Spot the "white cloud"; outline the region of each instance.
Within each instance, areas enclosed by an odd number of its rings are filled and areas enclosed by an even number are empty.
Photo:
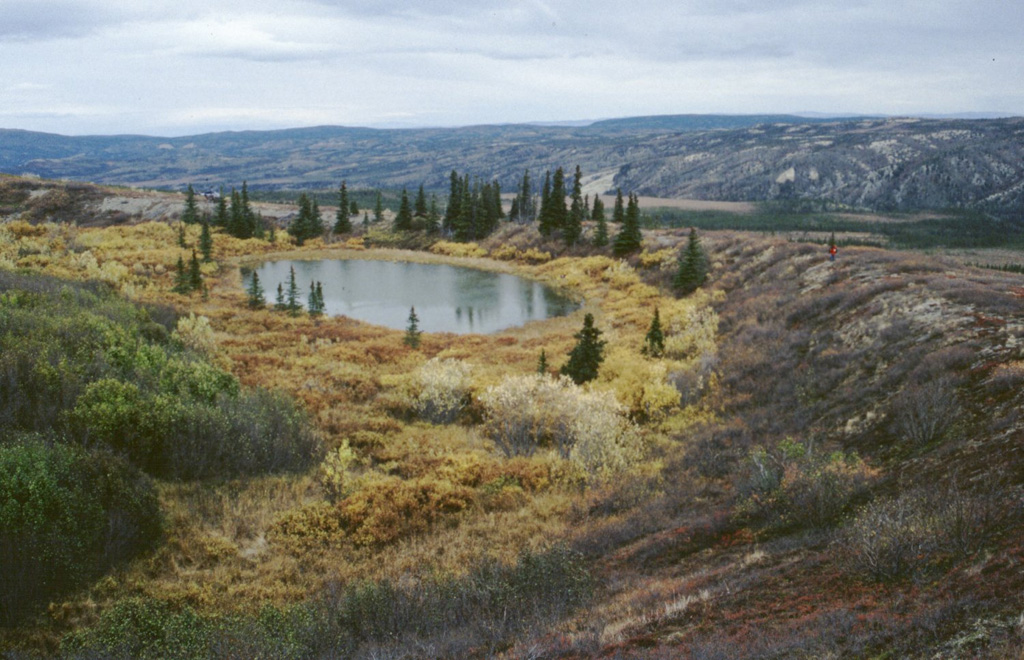
[[[893,113],[994,110],[1024,112],[1023,6],[998,0],[842,0],[719,0],[651,0],[643,3],[597,0],[584,6],[564,0],[382,2],[378,0],[286,0],[254,4],[237,0],[154,0],[143,4],[104,0],[0,0],[0,125],[63,132],[167,131],[179,134],[216,128],[260,128],[327,123],[360,124],[404,122],[434,125],[585,118],[664,113],[802,111]]]

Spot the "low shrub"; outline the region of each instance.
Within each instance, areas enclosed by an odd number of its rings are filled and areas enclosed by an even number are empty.
[[[266,607],[257,615],[205,616],[188,607],[178,607],[151,599],[131,599],[118,603],[103,614],[95,626],[67,635],[62,642],[62,655],[67,658],[168,659],[221,658],[311,658],[450,657],[489,656],[540,626],[549,626],[591,600],[594,584],[581,555],[561,546],[544,552],[522,554],[513,566],[485,561],[462,576],[445,576],[419,582],[370,581],[330,586],[312,602],[285,609]]]
[[[53,597],[77,587],[111,567],[152,547],[160,535],[161,520],[157,499],[151,482],[127,463],[107,454],[89,453],[75,447],[46,442],[37,437],[26,436],[0,447],[0,573],[0,625],[14,624]]]
[[[788,438],[771,448],[756,446],[748,452],[745,469],[738,480],[737,489],[741,497],[736,509],[738,515],[763,522],[772,527],[806,526],[814,528],[823,528],[835,523],[854,501],[865,494],[875,474],[856,454],[837,452],[820,456],[810,454],[802,444]]]
[[[1010,516],[1019,515],[1019,511],[1007,510],[1004,500],[995,492],[968,492],[960,488],[954,481],[949,487],[938,490],[914,490],[892,497],[874,501],[863,508],[849,524],[840,531],[835,546],[837,554],[849,570],[879,581],[914,578],[951,560],[970,556],[979,551],[1003,525]]]
[[[621,471],[643,458],[644,448],[637,428],[625,417],[624,410],[611,392],[593,392],[580,387],[564,376],[553,378],[539,374],[508,377],[500,384],[487,389],[481,397],[485,412],[484,431],[507,457],[529,455],[541,447],[552,448],[580,469],[592,479],[599,479]]]
[[[419,417],[436,424],[444,424],[453,422],[465,406],[469,392],[469,379],[470,365],[458,360],[433,358],[421,367],[416,377],[416,391],[413,398],[413,407]]]

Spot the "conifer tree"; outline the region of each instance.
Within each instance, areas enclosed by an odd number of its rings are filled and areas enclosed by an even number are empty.
[[[368,211],[364,211],[364,214],[362,224],[364,228],[365,229],[369,227],[370,223],[370,221]]]
[[[613,244],[613,253],[617,256],[622,257],[637,251],[642,247],[642,235],[639,223],[639,208],[636,196],[631,193],[623,222]]]
[[[425,229],[428,234],[436,234],[440,229],[440,216],[437,207],[437,202],[436,195],[432,194],[429,209],[425,221]]]
[[[680,257],[678,270],[672,283],[677,295],[688,295],[704,284],[707,277],[707,267],[706,256],[700,244],[695,228],[691,228],[687,245]]]
[[[316,196],[314,194],[310,209],[310,234],[309,238],[315,238],[322,235],[324,233],[325,229],[321,212]]]
[[[199,261],[195,249],[192,250],[188,276],[188,286],[190,291],[202,291],[204,286]]]
[[[554,229],[554,222],[552,216],[552,201],[551,172],[547,170],[541,194],[541,200],[538,221],[538,230],[542,236],[549,236]]]
[[[241,215],[239,238],[251,238],[258,235],[261,231],[257,217],[251,206],[247,186],[247,182],[243,181],[240,197]]]
[[[195,196],[195,192],[191,184],[187,186],[185,207],[181,217],[182,222],[186,224],[195,224],[199,222],[199,214]]]
[[[652,357],[660,357],[664,351],[664,334],[661,326],[659,310],[656,308],[648,331],[645,336],[644,345],[641,352]]]
[[[336,216],[336,221],[332,231],[336,234],[343,234],[352,232],[352,225],[350,219],[350,206],[347,189],[346,182],[342,181],[339,191],[339,204]]]
[[[565,176],[563,168],[559,167],[555,172],[552,179],[551,199],[549,200],[551,208],[551,217],[550,221],[551,225],[554,230],[562,230],[566,225],[568,214],[568,210],[565,203],[566,193]]]
[[[181,249],[187,247],[185,229],[184,224],[182,221],[178,226],[178,235],[177,237],[178,245]]]
[[[182,256],[180,254],[176,265],[175,284],[171,291],[181,294],[187,294],[190,292],[189,279],[188,273]]]
[[[294,267],[290,267],[289,282],[285,307],[291,317],[298,316],[302,308],[299,299],[299,291],[295,275]]]
[[[608,227],[602,212],[597,219],[597,226],[595,232],[594,245],[598,247],[605,247],[609,242]]]
[[[204,217],[202,221],[200,237],[199,238],[199,248],[203,257],[203,261],[208,263],[212,261],[212,257],[213,241],[208,220]]]
[[[274,309],[279,311],[283,311],[287,309],[287,305],[284,294],[283,287],[281,283],[279,283],[277,289],[275,302]]]
[[[582,192],[582,176],[580,167],[577,165],[575,170],[573,186],[571,196],[571,206],[565,222],[563,233],[563,237],[567,246],[572,246],[578,241],[582,233],[582,223],[585,217],[583,205]]]
[[[577,343],[570,352],[568,362],[561,368],[560,373],[569,377],[578,385],[594,380],[598,374],[599,367],[603,359],[603,351],[606,341],[600,339],[601,331],[594,327],[593,314],[587,313],[584,319],[583,329],[574,335]]]
[[[518,219],[522,222],[526,223],[534,221],[536,217],[536,205],[531,188],[531,183],[529,175],[529,170],[525,170],[517,196],[518,200]]]
[[[617,189],[616,199],[614,204],[612,220],[615,223],[621,225],[624,221],[625,217],[624,208],[624,203],[621,188]]]
[[[518,222],[520,218],[519,205],[519,197],[514,197],[511,203],[511,207],[508,216],[510,222]]]
[[[350,215],[358,215],[360,211],[358,204],[354,198],[350,203]]]
[[[461,180],[454,168],[449,175],[450,188],[447,205],[443,219],[442,229],[447,233],[453,232],[457,219],[461,214],[462,191],[461,184]]]
[[[324,312],[324,304],[322,298],[322,289],[319,282],[315,282],[311,281],[310,286],[310,291],[307,302],[307,307],[309,315],[314,318],[322,316]]]
[[[412,228],[412,211],[408,197],[407,190],[403,187],[399,209],[394,222],[394,229],[397,231],[410,231]]]
[[[548,375],[549,367],[546,356],[546,353],[544,349],[542,349],[538,361],[537,368],[537,372],[542,375]]]
[[[228,223],[226,227],[227,233],[238,238],[243,238],[244,228],[244,223],[241,199],[239,193],[232,187],[230,198],[230,207],[228,219]]]
[[[602,199],[597,195],[595,195],[592,207],[591,216],[590,216],[592,220],[598,222],[605,219],[605,207]]]
[[[247,289],[248,298],[247,299],[249,309],[261,309],[265,307],[265,297],[264,290],[259,280],[257,272],[253,270],[249,287]]]
[[[427,202],[424,189],[424,185],[421,183],[417,194],[414,206],[414,216],[418,218],[425,218],[428,212]]]
[[[408,346],[414,349],[419,347],[421,339],[421,332],[418,327],[419,320],[415,312],[415,308],[411,307],[408,319],[408,323],[403,341]]]
[[[217,204],[214,223],[218,226],[227,229],[230,221],[227,204],[227,201],[221,188],[221,190]]]
[[[382,193],[378,190],[376,194],[374,210],[374,222],[378,223],[382,222],[383,218],[383,206]]]

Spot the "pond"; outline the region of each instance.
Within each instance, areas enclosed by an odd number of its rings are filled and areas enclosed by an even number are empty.
[[[406,329],[411,308],[415,307],[420,330],[427,332],[477,333],[487,334],[533,321],[569,314],[579,307],[577,303],[541,283],[512,275],[449,265],[391,261],[334,259],[301,261],[286,260],[266,262],[255,268],[269,304],[275,303],[278,285],[287,293],[290,268],[294,267],[303,306],[307,303],[311,282],[321,282],[326,315],[341,315],[396,329]],[[248,286],[253,269],[242,269],[243,285]]]

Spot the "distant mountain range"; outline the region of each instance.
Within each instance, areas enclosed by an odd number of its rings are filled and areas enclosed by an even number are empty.
[[[451,169],[499,182],[509,191],[528,168],[538,188],[546,169],[581,167],[593,193],[621,189],[649,196],[731,201],[814,199],[858,209],[897,211],[961,207],[1024,220],[1024,118],[960,119],[833,118],[786,115],[676,115],[602,120],[583,125],[526,124],[419,129],[377,129],[328,126],[271,131],[226,132],[174,138],[125,135],[75,137],[0,128],[0,171],[102,183],[181,189],[191,182],[196,188],[238,187],[244,179],[254,189],[336,189],[343,179],[349,186],[445,190]]]

